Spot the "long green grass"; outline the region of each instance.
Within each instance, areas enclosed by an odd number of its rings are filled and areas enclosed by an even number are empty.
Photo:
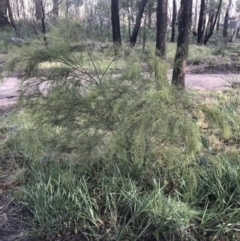
[[[72,52],[69,44],[67,31],[62,37],[57,30],[52,34],[47,35],[48,43],[47,49],[43,42],[36,40],[16,51],[7,66],[11,70],[17,67],[24,75],[20,102],[24,110],[10,116],[2,116],[0,124],[1,146],[0,150],[3,157],[11,156],[11,162],[18,164],[20,177],[16,176],[14,180],[20,180],[21,185],[14,193],[14,197],[30,212],[25,221],[30,224],[30,236],[51,240],[55,234],[63,236],[70,231],[83,236],[88,240],[167,240],[171,241],[182,240],[239,240],[239,198],[240,192],[239,165],[240,157],[238,152],[239,136],[239,97],[217,98],[210,102],[194,102],[192,94],[169,85],[166,76],[167,65],[155,56],[155,52],[150,50],[146,64],[148,72],[143,74],[142,55],[132,50],[114,58],[114,65],[107,65],[98,54],[87,51],[80,53]],[[222,145],[222,149],[213,152],[213,137]],[[47,83],[47,89],[41,89],[43,83]],[[117,70],[118,61],[124,64]],[[230,148],[229,143],[235,148]]]

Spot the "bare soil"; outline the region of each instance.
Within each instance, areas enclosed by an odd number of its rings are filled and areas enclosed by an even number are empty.
[[[199,66],[193,67],[188,68],[185,82],[187,88],[198,90],[222,90],[227,89],[232,87],[232,85],[240,80],[240,74],[235,73],[227,71],[225,66],[218,66],[214,68],[209,66]],[[20,81],[17,77],[8,77],[4,78],[2,83],[0,83],[0,109],[2,109],[16,104],[19,92],[18,93]],[[168,73],[168,78],[171,79],[171,70]],[[227,66],[228,68],[228,63]]]

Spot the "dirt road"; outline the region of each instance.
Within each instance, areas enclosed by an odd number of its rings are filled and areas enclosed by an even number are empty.
[[[197,90],[217,90],[230,88],[232,82],[240,80],[240,74],[231,75],[229,74],[194,74],[188,73],[186,76],[186,87]],[[0,108],[15,104],[17,100],[20,81],[18,78],[14,77],[9,77],[4,79],[4,82],[0,83]],[[171,72],[169,72],[168,77],[171,78]]]

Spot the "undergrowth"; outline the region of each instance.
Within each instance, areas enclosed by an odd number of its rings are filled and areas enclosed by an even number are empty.
[[[99,53],[93,53],[88,50],[81,52],[72,52],[67,32],[62,36],[57,29],[47,36],[47,45],[36,40],[13,54],[12,58],[8,63],[8,70],[17,69],[23,73],[21,100],[24,110],[9,119],[3,118],[0,131],[1,137],[1,156],[8,156],[10,151],[13,160],[22,168],[26,168],[21,186],[14,194],[16,199],[30,211],[29,220],[31,227],[30,235],[44,237],[50,240],[55,235],[64,236],[69,230],[82,235],[88,240],[221,240],[238,240],[240,183],[239,178],[239,154],[229,149],[212,152],[212,136],[223,145],[230,143],[236,147],[239,143],[238,98],[229,98],[227,102],[220,99],[214,103],[193,103],[191,93],[171,87],[166,79],[166,64],[162,62],[150,51],[147,64],[149,72],[143,74],[143,68],[138,53],[132,50],[121,56],[113,56],[109,63],[103,62]],[[120,57],[124,59],[126,68],[110,70],[113,61],[116,67]]]

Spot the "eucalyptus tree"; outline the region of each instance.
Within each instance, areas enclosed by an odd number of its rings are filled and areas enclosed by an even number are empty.
[[[177,9],[176,0],[173,0],[173,4],[172,17],[172,21],[171,25],[172,29],[171,36],[171,42],[174,42],[175,40],[175,28],[177,16]]]
[[[129,39],[131,39],[132,26],[133,26],[135,21],[135,17],[136,13],[135,14],[136,6],[136,1],[134,0],[121,0],[120,2],[120,6],[122,18],[121,24],[122,22],[122,28],[125,34],[126,30],[127,30]],[[128,26],[126,29],[126,15],[127,17],[127,22]]]
[[[9,0],[6,0],[7,4],[8,13],[10,21],[11,24],[15,31],[18,36],[19,33],[17,27],[14,20],[11,6]]]
[[[208,26],[206,30],[204,40],[204,41],[205,46],[212,35],[213,34],[216,23],[221,10],[223,0],[218,0],[220,1],[210,1],[210,6],[208,22]]]
[[[236,38],[239,31],[240,25],[240,16],[239,16],[236,22],[235,28],[233,34],[230,39],[230,42],[234,42]]]
[[[103,33],[107,31],[109,34],[110,26],[110,5],[108,1],[104,0],[98,0],[97,4],[95,8],[97,23],[99,24],[100,28],[100,35],[103,36]]]
[[[234,42],[239,32],[240,26],[240,1],[238,1],[240,0],[236,1],[236,9],[235,9],[237,13],[238,17],[236,21],[236,23],[234,31],[230,39],[230,42]]]
[[[79,6],[83,5],[83,0],[65,0],[65,16],[67,19],[69,15],[69,11],[70,7],[75,6],[75,7],[79,7]]]
[[[229,0],[229,3],[227,7],[224,20],[223,33],[223,37],[225,37],[225,39],[228,35],[228,29],[229,23],[230,13],[233,6],[233,1],[231,0]]]
[[[154,12],[156,9],[154,8],[155,0],[148,0],[147,15],[148,13],[148,29],[151,29],[152,27],[152,16]]]
[[[198,0],[196,0],[195,5],[195,12],[194,16],[195,14],[194,19],[194,30],[196,33],[197,29],[197,25],[198,13]]]
[[[206,20],[205,12],[205,8],[206,4],[205,6],[206,1],[205,0],[201,0],[200,10],[199,17],[198,28],[197,37],[197,41],[198,43],[202,43],[203,35],[204,37],[205,25],[205,18]]]
[[[167,30],[168,12],[168,0],[158,0],[157,9],[157,21],[156,40],[156,47],[158,56],[162,58],[162,59],[166,59],[166,38]]]
[[[181,0],[180,11],[179,9],[178,26],[178,31],[177,48],[175,57],[173,73],[172,80],[172,84],[177,86],[180,87],[185,87],[186,62],[188,54],[189,44],[189,38],[191,30],[192,22],[192,0]]]
[[[41,20],[43,16],[43,0],[36,0],[34,1],[35,3],[35,15],[37,20]]]
[[[7,26],[10,26],[10,23],[7,16],[8,2],[8,0],[0,0],[0,28],[3,28]]]
[[[112,34],[113,42],[116,44],[121,45],[121,37],[120,28],[119,11],[118,0],[111,0],[111,11],[112,27]]]
[[[52,0],[53,2],[53,7],[52,12],[55,17],[58,17],[59,13],[59,0]]]
[[[139,5],[139,10],[136,18],[136,22],[134,27],[133,30],[132,34],[130,38],[130,41],[133,46],[135,45],[137,38],[141,23],[141,21],[146,5],[148,1],[149,0],[141,0],[141,1]]]

